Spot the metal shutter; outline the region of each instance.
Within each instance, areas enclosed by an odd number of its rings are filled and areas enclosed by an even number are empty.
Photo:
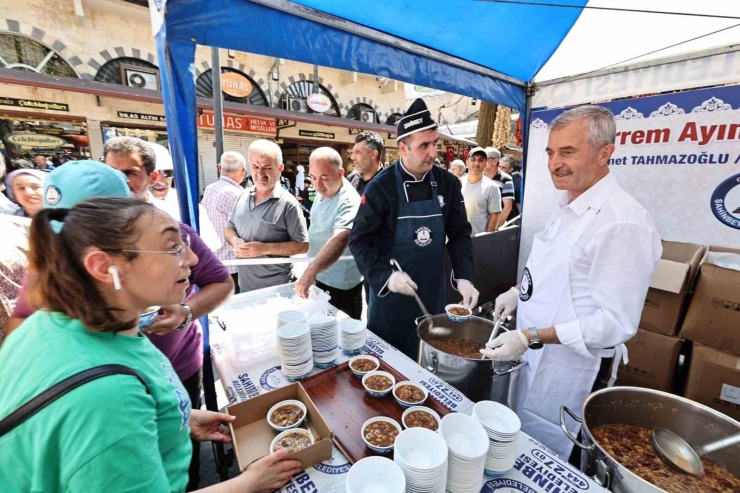
[[[218,159],[216,156],[215,141],[215,132],[206,130],[199,130],[198,148],[200,173],[199,176],[200,194],[201,196],[206,186],[218,180],[218,173],[217,169]],[[224,132],[224,151],[239,151],[246,159],[249,145],[255,140],[266,137],[258,135],[248,134],[237,132]]]

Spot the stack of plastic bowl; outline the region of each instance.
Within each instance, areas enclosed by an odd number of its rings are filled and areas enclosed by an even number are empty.
[[[517,447],[521,425],[521,421],[514,411],[502,404],[491,401],[479,401],[473,408],[473,418],[480,422],[489,437],[489,448],[485,468],[485,474],[492,477],[502,477],[513,467],[517,456]]]
[[[449,448],[447,487],[447,492],[456,493],[479,492],[482,487],[484,472],[489,446],[489,441],[486,432],[480,423],[470,416],[459,413],[451,413],[442,418],[439,433],[443,438]]]
[[[278,352],[281,359],[281,370],[288,380],[293,382],[301,380],[307,376],[314,367],[309,324],[304,323],[295,322],[284,325],[277,330]]]
[[[410,428],[400,433],[395,442],[394,461],[402,470],[406,478],[406,493],[444,493],[447,485],[448,463],[448,447],[441,435],[424,428]]]
[[[292,323],[301,323],[306,322],[306,314],[301,311],[295,310],[284,310],[277,313],[277,329],[287,324]]]
[[[367,457],[355,463],[351,468],[347,476],[346,485],[346,493],[404,493],[406,491],[406,480],[403,472],[399,466],[389,459],[382,457]]]
[[[364,321],[348,318],[338,322],[340,334],[339,344],[346,355],[356,355],[360,353],[366,342],[366,327]]]
[[[339,353],[337,322],[334,316],[316,315],[306,320],[310,327],[314,362],[316,367],[322,369],[329,368],[337,360]]]

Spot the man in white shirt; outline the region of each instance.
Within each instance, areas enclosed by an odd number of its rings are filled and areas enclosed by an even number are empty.
[[[215,253],[222,262],[228,260],[236,260],[236,255],[232,247],[224,240],[224,232],[229,222],[230,217],[238,198],[244,190],[240,184],[246,174],[246,159],[241,153],[234,151],[226,151],[221,157],[219,165],[220,177],[218,181],[209,185],[205,189],[201,204],[205,207],[208,217],[212,223],[222,243],[221,247]],[[235,284],[235,292],[239,294],[238,279],[238,271],[236,266],[226,266]]]
[[[649,214],[634,198],[621,188],[609,170],[609,161],[615,149],[616,123],[610,111],[598,106],[584,106],[562,113],[551,124],[547,149],[549,170],[555,187],[565,192],[557,210],[543,231],[535,235],[520,287],[513,288],[496,299],[494,316],[505,317],[517,309],[517,330],[502,334],[487,345],[483,353],[495,361],[528,361],[511,390],[511,404],[522,420],[522,429],[567,460],[574,446],[560,429],[559,410],[563,405],[578,412],[588,395],[602,386],[601,381],[611,372],[608,384],[613,384],[619,362],[627,349],[622,345],[636,333],[649,283],[662,251],[660,238]],[[580,424],[571,420],[567,428],[575,435],[580,431]]]
[[[461,178],[463,196],[468,220],[471,224],[473,236],[479,233],[495,231],[501,211],[501,195],[499,187],[491,180],[483,175],[487,162],[487,155],[484,149],[479,146],[470,151],[467,162],[469,174]]]

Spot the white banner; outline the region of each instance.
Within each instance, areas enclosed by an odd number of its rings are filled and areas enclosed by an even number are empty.
[[[610,169],[622,187],[633,196],[649,211],[663,240],[740,248],[740,87],[727,87],[648,98],[626,100],[602,105],[612,110],[617,117],[617,142]],[[548,158],[545,152],[549,134],[549,122],[563,110],[534,112],[530,128],[520,255],[520,273],[531,249],[533,235],[544,228],[546,222],[555,209],[559,192],[554,188],[547,168]]]

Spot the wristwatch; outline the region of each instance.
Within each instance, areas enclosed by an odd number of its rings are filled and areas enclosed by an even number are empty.
[[[541,341],[539,337],[538,332],[536,328],[528,328],[529,334],[530,336],[529,349],[537,350],[542,349],[544,345]]]
[[[174,330],[176,331],[180,331],[188,327],[189,327],[192,322],[193,316],[192,308],[187,304],[182,302],[181,306],[185,309],[187,315],[186,316],[186,320],[179,326]]]

